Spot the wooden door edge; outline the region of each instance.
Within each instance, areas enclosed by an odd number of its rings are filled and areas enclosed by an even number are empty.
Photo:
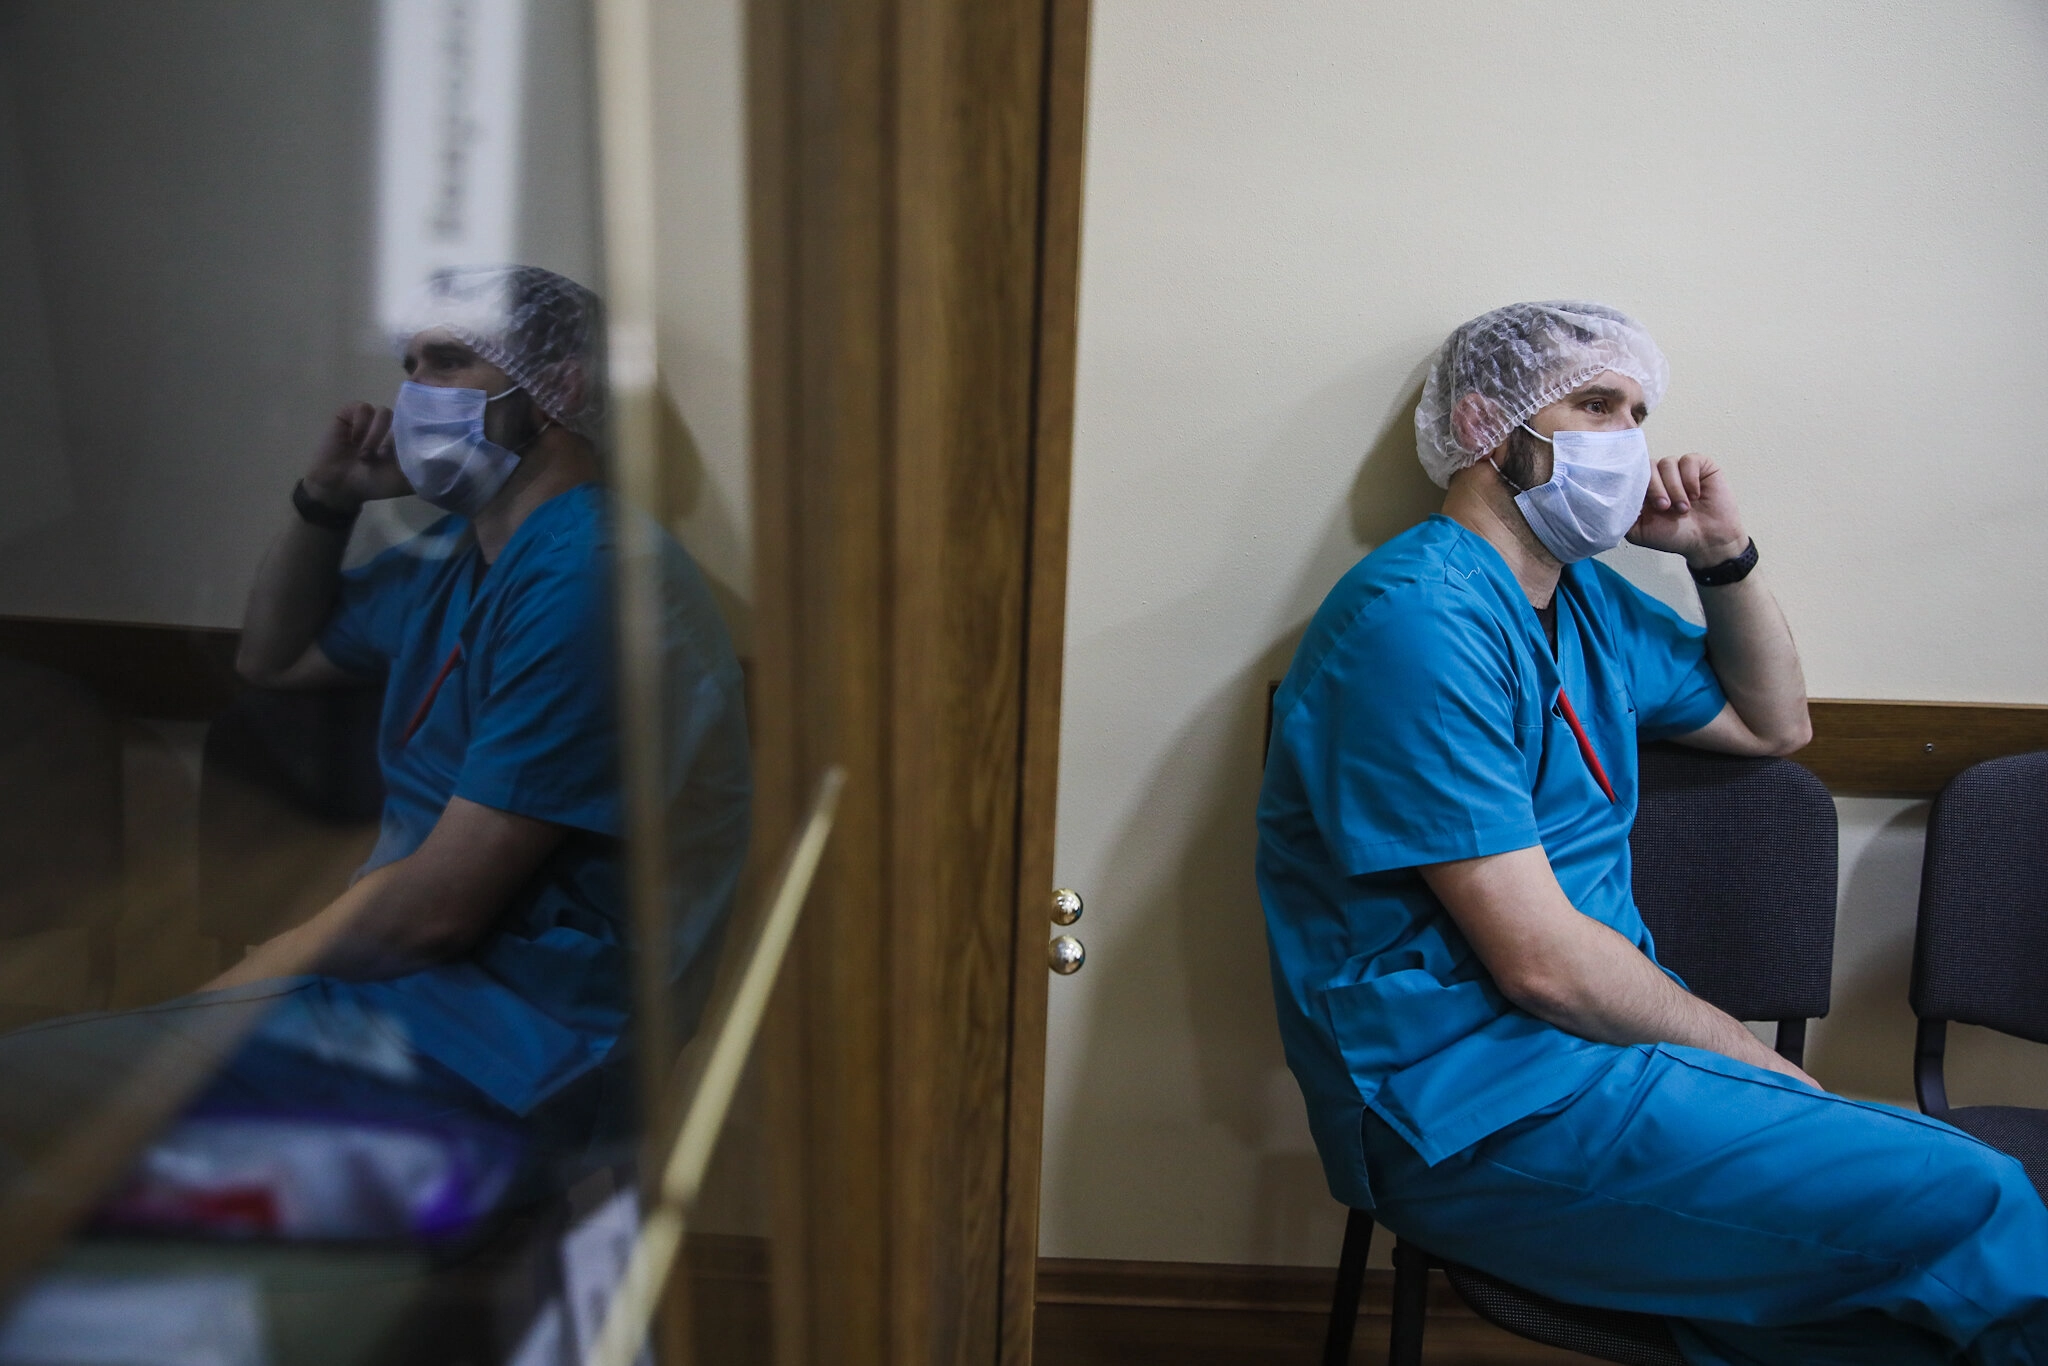
[[[1020,765],[1015,936],[1004,1187],[1001,1321],[998,1354],[1002,1366],[1030,1366],[1036,1293],[1048,992],[1045,945],[1049,937],[1048,899],[1053,877],[1077,339],[1081,206],[1084,172],[1090,0],[1047,0],[1041,166],[1032,455],[1033,470]]]

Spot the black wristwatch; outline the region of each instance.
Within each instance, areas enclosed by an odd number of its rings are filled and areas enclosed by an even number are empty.
[[[299,516],[309,524],[327,530],[345,532],[353,528],[361,508],[345,511],[324,503],[312,496],[302,480],[295,484],[292,494],[292,503]]]
[[[1702,587],[1726,586],[1736,583],[1747,577],[1757,564],[1759,556],[1753,537],[1739,555],[1704,569],[1688,569],[1696,584]]]

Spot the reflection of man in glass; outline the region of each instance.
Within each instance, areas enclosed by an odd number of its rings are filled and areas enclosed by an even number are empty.
[[[627,1022],[626,918],[609,584],[612,551],[595,447],[604,407],[601,304],[589,290],[542,269],[519,267],[442,272],[433,283],[402,353],[407,378],[392,411],[357,403],[337,413],[294,497],[295,513],[262,562],[249,599],[237,667],[250,682],[273,688],[314,688],[381,679],[386,689],[377,743],[387,793],[379,841],[351,888],[308,921],[255,948],[214,987],[307,973],[262,1034],[331,1058],[361,1054],[364,1036],[400,1036],[423,1085],[473,1089],[514,1114],[528,1115],[613,1054]],[[700,1003],[745,848],[749,788],[740,671],[708,589],[689,558],[664,535],[663,677],[671,701],[665,743],[673,905],[671,956],[686,1019]],[[423,533],[346,573],[339,566],[362,503],[415,492],[450,514]]]

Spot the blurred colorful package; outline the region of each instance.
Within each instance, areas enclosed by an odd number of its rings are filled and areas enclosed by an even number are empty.
[[[447,1239],[466,1233],[499,1206],[518,1173],[523,1150],[515,1135],[468,1124],[315,1116],[202,1114],[180,1123],[144,1151],[127,1181],[99,1210],[93,1223],[102,1231],[180,1233],[303,1240]]]

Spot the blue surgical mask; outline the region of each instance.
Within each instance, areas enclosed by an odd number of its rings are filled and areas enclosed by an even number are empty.
[[[1574,563],[1618,546],[1640,517],[1651,471],[1647,443],[1641,428],[1606,431],[1560,430],[1547,439],[1522,423],[1524,430],[1553,446],[1553,474],[1546,483],[1518,492],[1515,501],[1538,540],[1562,563]]]
[[[472,519],[500,491],[518,463],[518,454],[486,439],[483,431],[487,405],[516,390],[509,388],[495,397],[479,389],[434,386],[408,381],[402,383],[393,410],[392,430],[399,467],[419,497],[441,509]]]

